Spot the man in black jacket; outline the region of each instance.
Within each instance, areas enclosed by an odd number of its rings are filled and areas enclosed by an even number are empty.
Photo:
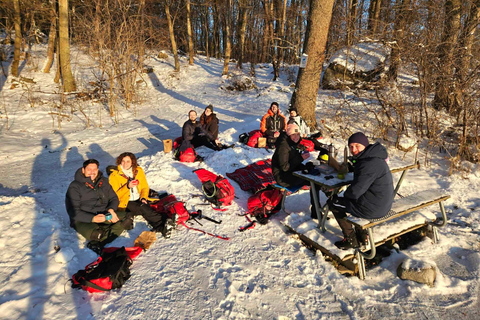
[[[358,247],[358,243],[357,236],[351,223],[346,220],[346,211],[354,216],[366,219],[374,219],[384,217],[388,213],[391,208],[393,200],[393,179],[387,162],[388,156],[387,150],[379,143],[369,144],[368,139],[363,133],[358,132],[349,137],[348,145],[354,161],[354,180],[345,192],[343,197],[336,197],[328,204],[341,228],[345,239],[335,242],[335,245],[341,249],[346,249]]]
[[[80,234],[90,241],[87,246],[94,251],[98,253],[103,249],[104,245],[112,241],[116,238],[123,232],[124,228],[121,221],[124,217],[125,213],[116,212],[119,202],[118,197],[110,185],[108,179],[104,177],[99,169],[99,162],[94,159],[89,159],[84,162],[82,167],[77,170],[75,174],[75,180],[70,184],[66,194],[65,204],[70,220],[70,225]]]

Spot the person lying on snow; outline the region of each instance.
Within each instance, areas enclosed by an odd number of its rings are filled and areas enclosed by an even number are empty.
[[[300,146],[301,137],[299,127],[295,124],[288,124],[286,133],[281,133],[276,142],[276,148],[271,162],[273,175],[277,184],[290,189],[309,185],[309,182],[303,179],[293,175],[293,172],[308,169],[308,167],[302,162],[310,157],[310,153]],[[312,217],[316,218],[315,209],[315,205],[312,194],[312,190],[310,190],[310,194],[312,209]]]
[[[66,195],[65,204],[70,220],[70,226],[83,236],[89,241],[87,247],[99,254],[104,246],[119,236],[124,230],[125,216],[125,212],[117,212],[117,208],[119,204],[119,199],[106,178],[99,169],[99,162],[94,159],[89,159],[84,162],[82,167],[77,170],[75,174],[75,179],[69,186]]]
[[[366,242],[366,235],[364,232],[357,235],[351,223],[346,220],[346,212],[356,217],[367,219],[375,219],[385,217],[391,208],[393,200],[393,179],[387,162],[388,154],[386,148],[379,143],[369,144],[368,138],[362,132],[357,132],[349,137],[348,142],[348,146],[353,157],[354,163],[354,180],[346,190],[343,197],[336,196],[329,200],[329,207],[342,230],[344,236],[343,240],[335,242],[336,247],[344,250],[359,247],[358,239],[362,242]]]
[[[133,228],[133,216],[142,215],[145,220],[152,226],[152,231],[157,232],[161,232],[165,238],[170,238],[172,230],[174,230],[176,225],[172,219],[168,218],[167,214],[161,214],[154,211],[150,206],[147,201],[149,193],[149,188],[144,171],[141,167],[138,166],[136,157],[133,153],[125,152],[118,156],[116,160],[117,168],[110,173],[109,180],[110,184],[117,195],[119,200],[118,210],[126,211],[126,218],[130,220]]]
[[[284,132],[287,126],[287,122],[285,117],[281,114],[279,110],[279,106],[277,102],[272,102],[270,107],[267,113],[263,117],[261,121],[261,127],[260,129],[262,133],[267,139],[267,147],[271,149],[275,148],[275,143],[277,139],[280,135],[280,133]]]
[[[320,155],[328,154],[328,149],[324,148],[326,147],[318,141],[317,138],[321,137],[321,132],[315,133],[310,138],[310,129],[305,121],[298,113],[297,108],[290,106],[289,111],[290,116],[287,124],[295,123],[299,128],[302,139],[312,141],[314,146],[314,150],[320,151]]]

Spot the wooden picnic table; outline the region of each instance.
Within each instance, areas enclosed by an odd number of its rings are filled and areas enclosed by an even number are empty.
[[[333,198],[333,196],[339,193],[353,181],[353,172],[350,172],[344,175],[344,180],[337,177],[338,173],[334,170],[329,170],[332,172],[322,173],[315,175],[304,173],[300,171],[293,172],[294,175],[303,179],[309,181],[311,187],[316,209],[316,214],[318,221],[318,226],[321,231],[325,233],[325,222],[326,222],[329,210],[328,205],[328,200]],[[407,171],[413,168],[419,168],[419,163],[417,162],[413,164],[396,166],[390,170],[392,173],[403,172],[394,190],[394,196],[396,195],[402,183]],[[327,196],[327,202],[321,207],[318,196],[317,185],[323,193]],[[325,165],[316,166],[317,169],[325,169]]]

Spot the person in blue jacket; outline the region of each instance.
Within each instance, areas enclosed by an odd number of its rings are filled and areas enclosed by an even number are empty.
[[[386,148],[379,143],[369,144],[368,138],[362,132],[357,132],[348,138],[348,145],[354,161],[354,168],[353,166],[354,177],[353,181],[345,192],[343,197],[335,197],[330,201],[329,206],[342,230],[344,236],[343,240],[335,242],[336,246],[342,250],[359,247],[357,236],[352,224],[346,220],[346,212],[354,216],[366,219],[382,218],[388,213],[392,205],[394,193],[392,176],[387,162],[388,154]]]

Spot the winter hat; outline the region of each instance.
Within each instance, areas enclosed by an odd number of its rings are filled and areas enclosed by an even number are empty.
[[[210,109],[210,110],[213,114],[213,105],[209,104],[205,109]]]
[[[300,133],[300,131],[298,125],[297,125],[293,123],[287,125],[287,129],[286,132],[288,136],[289,136],[296,133]]]
[[[367,137],[361,132],[358,132],[351,135],[348,140],[348,145],[350,145],[352,143],[358,143],[366,147],[369,145],[369,142]]]

